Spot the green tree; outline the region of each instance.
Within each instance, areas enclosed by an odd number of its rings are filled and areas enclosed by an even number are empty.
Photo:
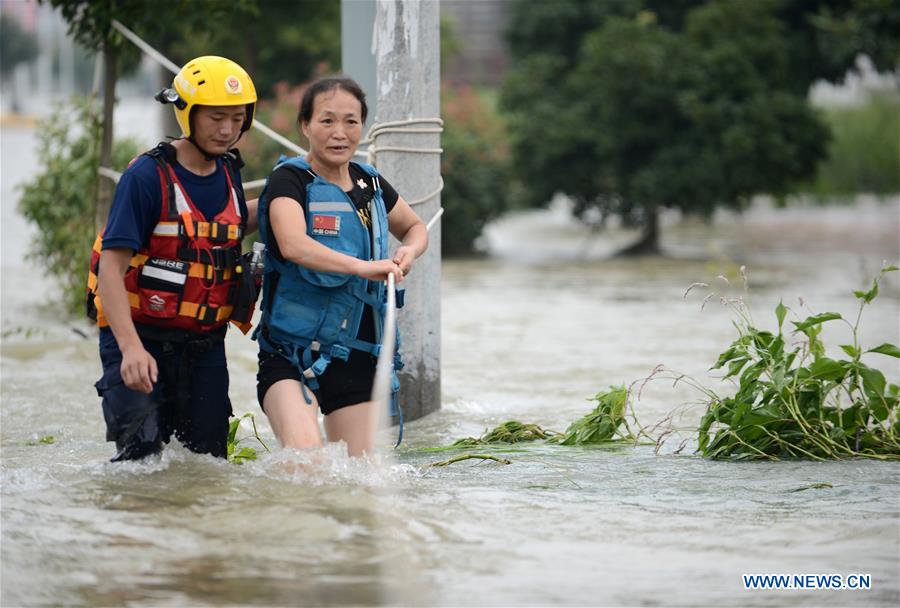
[[[534,6],[515,3],[510,38],[515,64],[504,84],[502,102],[508,113],[514,160],[529,183],[526,204],[541,205],[558,191],[570,194],[583,217],[593,208],[604,214],[617,213],[644,227],[643,239],[626,252],[658,252],[657,208],[668,206],[709,214],[716,205],[740,207],[755,193],[787,194],[801,179],[811,176],[825,153],[829,133],[818,114],[806,103],[806,92],[815,78],[839,78],[854,65],[855,51],[870,51],[877,66],[896,62],[897,9],[879,13],[880,0],[835,0],[683,1],[619,0],[602,4],[585,0],[561,1]],[[836,26],[849,23],[858,35],[838,50],[833,43]]]
[[[290,85],[297,85],[308,81],[322,72],[339,70],[341,51],[340,28],[340,0],[253,0],[245,3],[242,11],[225,11],[214,20],[201,23],[187,35],[172,36],[159,46],[175,57],[187,58],[209,54],[226,56],[240,63],[250,74],[261,97],[269,98],[275,95],[274,87],[282,81]],[[228,6],[227,1],[218,4]]]
[[[99,181],[101,121],[98,104],[91,99],[76,99],[70,107],[62,107],[40,122],[37,129],[39,166],[44,169],[24,187],[19,204],[20,212],[38,228],[30,253],[33,258],[39,260],[48,273],[59,280],[62,292],[63,309],[71,313],[83,310],[89,251],[95,235],[93,213]],[[114,166],[122,168],[137,152],[137,143],[128,140],[116,143],[112,161]]]
[[[441,200],[446,213],[442,216],[441,243],[442,255],[449,256],[471,254],[476,240],[486,223],[499,215],[507,208],[509,180],[508,150],[505,144],[507,138],[503,124],[496,111],[469,86],[452,87],[446,86],[442,92],[442,112],[444,119],[444,130],[441,143],[442,147],[441,170],[444,183]]]

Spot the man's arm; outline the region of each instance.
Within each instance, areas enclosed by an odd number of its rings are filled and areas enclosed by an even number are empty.
[[[153,384],[157,381],[158,373],[156,361],[144,348],[132,319],[124,278],[132,256],[131,250],[121,248],[103,249],[100,259],[98,277],[98,291],[101,299],[104,315],[108,322],[122,354],[121,373],[122,379],[129,388],[149,394],[153,389]]]

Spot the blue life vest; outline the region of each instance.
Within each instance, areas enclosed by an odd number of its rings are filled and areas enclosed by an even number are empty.
[[[264,264],[262,314],[260,323],[253,335],[264,351],[278,353],[292,362],[302,373],[302,382],[313,389],[319,388],[317,378],[325,373],[333,358],[347,360],[352,349],[379,355],[386,304],[386,284],[380,281],[370,281],[359,276],[313,270],[286,260],[278,260],[271,252],[271,230],[266,187],[259,196],[258,211],[260,238],[267,245]],[[307,187],[306,223],[308,236],[332,249],[362,260],[385,259],[389,254],[388,220],[377,170],[372,166],[360,163],[360,167],[373,179],[374,195],[371,202],[372,235],[358,216],[356,205],[341,188],[313,173],[310,164],[302,157],[287,158],[282,156],[273,170],[286,164],[308,172],[314,179]],[[357,339],[365,304],[372,306],[375,320],[375,344]],[[395,372],[403,367],[399,354],[400,338],[398,329],[392,384],[391,414],[403,418],[395,399],[400,384]],[[402,306],[402,291],[398,289],[397,306]]]

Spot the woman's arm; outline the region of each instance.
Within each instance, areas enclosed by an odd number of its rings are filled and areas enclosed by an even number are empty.
[[[403,274],[408,274],[414,261],[426,251],[428,244],[428,235],[426,226],[403,198],[400,196],[388,216],[390,232],[401,242],[393,257],[393,262],[399,266]]]
[[[269,204],[269,219],[281,254],[289,261],[313,270],[360,276],[372,280],[386,280],[388,273],[394,273],[397,281],[402,280],[402,274],[398,265],[390,260],[365,261],[336,251],[318,242],[307,234],[307,227],[302,208],[298,202],[288,197],[277,197]]]

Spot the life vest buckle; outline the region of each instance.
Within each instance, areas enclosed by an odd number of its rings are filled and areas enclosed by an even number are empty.
[[[336,344],[331,347],[330,352],[331,357],[338,358],[345,361],[349,358],[351,350],[347,346]]]

